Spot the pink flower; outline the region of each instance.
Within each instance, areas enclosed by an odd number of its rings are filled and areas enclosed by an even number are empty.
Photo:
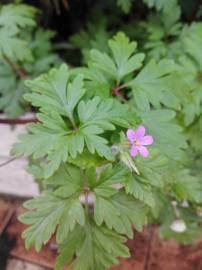
[[[142,125],[140,125],[137,130],[129,129],[127,131],[127,137],[131,144],[132,145],[130,151],[131,156],[134,157],[138,154],[138,151],[144,158],[148,157],[149,153],[148,149],[144,146],[147,145],[151,145],[153,142],[153,137],[148,135],[146,137],[145,134],[145,127]]]

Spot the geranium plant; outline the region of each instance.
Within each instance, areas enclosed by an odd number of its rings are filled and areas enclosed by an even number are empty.
[[[129,251],[125,243],[128,238],[132,238],[135,231],[141,231],[144,225],[151,223],[159,224],[159,235],[166,238],[174,237],[184,244],[192,242],[201,235],[201,220],[202,188],[200,163],[201,159],[201,135],[202,125],[201,88],[202,61],[201,46],[202,28],[200,23],[187,24],[180,22],[180,8],[176,1],[145,0],[141,4],[158,11],[141,22],[135,21],[131,24],[141,30],[136,36],[139,43],[129,38],[133,35],[129,24],[119,28],[127,32],[111,30],[111,25],[121,25],[122,20],[101,22],[98,16],[99,32],[95,35],[96,24],[89,23],[85,29],[70,38],[71,43],[82,50],[81,67],[73,67],[64,63],[33,79],[27,78],[25,84],[28,90],[24,97],[25,101],[37,110],[37,123],[32,123],[27,126],[28,133],[20,136],[19,141],[12,149],[12,154],[17,157],[24,155],[30,159],[28,170],[35,178],[40,180],[42,191],[41,195],[25,203],[27,211],[18,219],[29,226],[23,233],[27,249],[33,246],[38,252],[55,234],[59,249],[55,270],[61,270],[67,263],[72,270],[105,270],[118,263],[120,257],[130,257]],[[127,14],[132,6],[132,1],[119,1],[112,2],[112,7],[118,5]],[[54,56],[41,72],[47,71],[52,62],[56,63]],[[8,53],[3,51],[4,59]],[[159,26],[158,21],[165,22]]]

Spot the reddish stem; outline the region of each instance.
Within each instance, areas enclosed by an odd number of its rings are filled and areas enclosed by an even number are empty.
[[[14,63],[6,56],[4,56],[4,58],[7,63],[12,69],[17,76],[22,80],[26,80],[28,76],[27,76],[26,72],[22,69],[20,68]]]
[[[1,124],[18,125],[16,124],[20,125],[23,125],[29,123],[35,123],[39,121],[35,118],[30,118],[32,119],[0,119],[0,124]]]
[[[121,85],[119,86],[118,86],[112,89],[111,93],[113,94],[111,95],[118,97],[121,101],[125,102],[128,100],[124,97],[125,96],[121,94],[120,91],[128,86],[126,85]]]
[[[118,86],[112,89],[112,95],[115,96],[120,96],[120,90],[123,90],[121,89],[126,88],[126,85],[121,85],[119,86]]]

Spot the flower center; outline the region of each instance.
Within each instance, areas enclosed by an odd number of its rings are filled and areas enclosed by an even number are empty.
[[[137,146],[140,146],[141,144],[142,143],[138,140],[135,140],[134,144]]]

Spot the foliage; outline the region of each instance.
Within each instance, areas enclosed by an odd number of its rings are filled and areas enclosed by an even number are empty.
[[[117,5],[122,9],[124,13],[128,13],[130,11],[133,0],[124,0],[126,1],[122,0],[117,0]]]
[[[36,27],[35,15],[37,14],[37,10],[31,6],[20,4],[18,5],[10,4],[1,7],[0,12],[0,86],[0,109],[4,111],[9,117],[15,118],[23,114],[27,110],[29,110],[29,106],[22,97],[28,90],[23,81],[29,77],[31,78],[37,76],[42,72],[48,71],[51,66],[56,65],[59,60],[58,56],[52,52],[51,43],[51,39],[55,34],[51,31],[46,31]]]
[[[62,55],[65,61],[70,62],[75,55],[80,66],[62,63],[60,58],[53,51],[51,40],[55,34],[36,25],[36,16],[38,12],[35,8],[22,4],[1,5],[0,14],[0,108],[11,117],[16,117],[32,106],[36,112],[37,122],[27,125],[27,133],[20,136],[11,153],[16,157],[25,156],[31,161],[28,170],[39,181],[42,192],[40,196],[25,203],[26,212],[18,219],[29,226],[23,233],[27,249],[33,246],[39,251],[47,243],[54,233],[60,247],[55,269],[60,270],[67,263],[74,270],[108,269],[118,263],[118,257],[129,257],[129,251],[124,244],[128,238],[132,238],[135,231],[141,231],[144,225],[151,223],[159,224],[159,236],[166,238],[175,238],[183,244],[189,244],[196,240],[201,234],[202,180],[201,162],[202,144],[201,134],[202,128],[202,26],[201,22],[188,23],[199,15],[193,12],[191,20],[187,13],[189,6],[188,1],[179,2],[175,0],[169,1],[162,0],[122,1],[110,0],[90,7],[87,23],[76,32],[72,31],[67,44],[63,42],[57,45],[67,49]],[[147,147],[150,143],[142,144],[137,135],[140,125],[153,138],[147,151],[150,155],[144,159],[139,150],[135,155],[131,154],[131,147]],[[132,143],[128,138],[128,130],[132,130],[136,137]],[[144,134],[141,138],[149,137]]]

